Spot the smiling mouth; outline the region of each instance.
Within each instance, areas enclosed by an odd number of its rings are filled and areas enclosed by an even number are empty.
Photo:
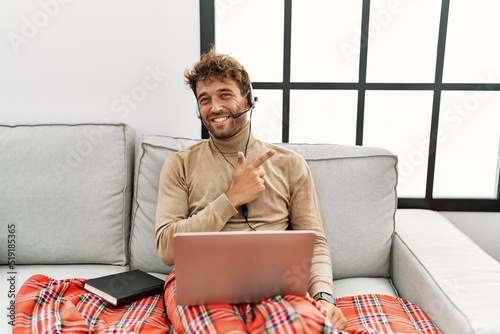
[[[229,116],[225,116],[223,117],[219,117],[212,120],[212,122],[217,123],[221,123],[229,119]]]

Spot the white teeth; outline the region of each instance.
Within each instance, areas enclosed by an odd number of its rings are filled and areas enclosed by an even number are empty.
[[[227,117],[219,117],[221,118],[217,118],[213,120],[213,122],[218,123],[225,121],[225,120],[229,118]]]

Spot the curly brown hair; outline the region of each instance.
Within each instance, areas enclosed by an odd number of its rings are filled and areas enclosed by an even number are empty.
[[[186,70],[184,74],[186,83],[188,84],[196,97],[196,86],[199,81],[212,80],[216,79],[223,81],[229,78],[234,80],[238,84],[242,96],[243,96],[250,91],[251,84],[248,73],[241,64],[232,57],[226,54],[217,54],[213,46],[209,51],[203,54],[192,70]]]

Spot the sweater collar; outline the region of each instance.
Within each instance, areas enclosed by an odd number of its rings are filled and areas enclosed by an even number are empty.
[[[246,126],[243,128],[231,138],[224,139],[220,139],[215,137],[210,134],[209,144],[212,150],[226,154],[236,153],[239,151],[244,152],[248,141],[248,148],[252,145],[255,139],[252,133],[249,133],[250,129],[250,123],[248,122]]]

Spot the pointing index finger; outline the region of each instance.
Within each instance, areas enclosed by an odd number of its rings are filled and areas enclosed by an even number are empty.
[[[262,155],[254,161],[251,165],[251,167],[256,168],[260,167],[263,163],[273,156],[276,152],[274,149],[271,149],[264,154]]]

